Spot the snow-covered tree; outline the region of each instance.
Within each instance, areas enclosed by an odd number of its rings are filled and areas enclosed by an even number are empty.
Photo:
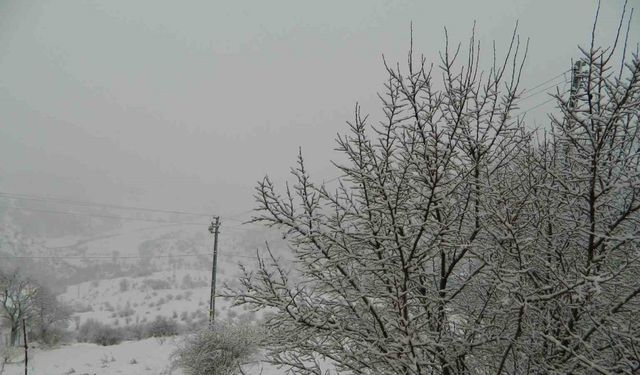
[[[628,49],[628,34],[619,33],[611,47],[601,48],[595,44],[595,24],[589,49],[581,49],[582,56],[577,65],[576,88],[570,96],[555,95],[561,115],[551,116],[552,131],[536,150],[529,169],[532,176],[528,189],[532,194],[531,205],[513,229],[520,247],[528,246],[519,258],[510,255],[512,265],[521,262],[511,271],[518,276],[510,288],[522,307],[522,338],[518,342],[521,359],[512,363],[512,372],[523,372],[530,364],[538,373],[557,374],[584,373],[637,373],[640,369],[640,278],[640,89],[640,62],[637,49],[631,55]]]
[[[15,346],[18,339],[18,335],[22,332],[21,327],[23,319],[30,318],[35,309],[34,302],[37,292],[37,286],[33,281],[17,270],[7,271],[0,269],[0,316],[9,322],[8,323],[10,330],[9,345]]]
[[[50,290],[44,286],[40,285],[33,300],[33,309],[29,323],[31,339],[40,341],[46,344],[55,344],[61,341],[64,335],[64,331],[67,327],[71,319],[72,310],[69,306],[59,301],[56,295]]]
[[[0,318],[6,321],[10,330],[9,345],[15,347],[22,332],[22,320],[26,319],[28,331],[32,335],[32,339],[39,340],[47,344],[56,343],[61,338],[62,332],[69,320],[71,313],[70,309],[58,300],[54,294],[46,287],[36,281],[19,268],[7,269],[0,267]]]
[[[320,374],[323,360],[333,364],[337,372],[359,374],[531,374],[634,373],[639,370],[640,320],[640,164],[640,63],[637,52],[629,58],[626,40],[605,50],[593,44],[582,54],[584,77],[572,96],[555,95],[562,114],[552,118],[552,131],[540,134],[528,130],[521,116],[517,116],[520,76],[526,50],[515,33],[503,61],[495,61],[485,73],[479,69],[479,45],[472,36],[462,65],[460,47],[450,50],[448,41],[437,68],[427,65],[423,57],[417,64],[410,50],[406,70],[386,65],[389,79],[380,97],[385,120],[375,125],[357,107],[349,133],[338,137],[338,148],[349,161],[337,166],[343,175],[336,189],[312,182],[301,155],[292,171],[295,182],[280,192],[267,176],[257,187],[258,212],[253,220],[281,230],[289,242],[295,268],[286,267],[270,250],[259,256],[257,271],[245,270],[240,287],[228,289],[237,303],[267,310],[269,360],[303,374]],[[623,45],[622,65],[615,65],[617,45]]]

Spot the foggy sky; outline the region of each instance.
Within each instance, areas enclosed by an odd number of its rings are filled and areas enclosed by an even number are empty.
[[[376,93],[382,89],[385,77],[381,54],[391,62],[406,61],[410,24],[413,20],[415,50],[437,64],[437,52],[443,48],[443,26],[447,26],[452,40],[466,42],[475,19],[478,38],[486,48],[496,39],[499,53],[504,51],[515,23],[519,18],[521,38],[532,38],[522,86],[531,87],[569,68],[571,59],[578,57],[577,44],[588,42],[596,1],[298,1],[38,1],[0,1],[0,191],[92,200],[111,203],[137,203],[151,207],[211,211],[232,214],[253,208],[252,187],[266,172],[278,180],[285,178],[300,146],[317,180],[332,178],[339,173],[327,162],[335,157],[335,133],[345,131],[357,101],[365,112],[380,115]],[[603,1],[598,39],[607,45],[612,40],[623,1]],[[640,14],[636,14],[631,35],[640,35]],[[522,106],[531,107],[547,99],[540,94]],[[543,113],[551,104],[533,114],[537,123],[545,122]],[[640,13],[640,0],[629,1]]]

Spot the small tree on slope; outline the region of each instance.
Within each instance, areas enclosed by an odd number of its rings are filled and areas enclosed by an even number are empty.
[[[296,182],[280,193],[267,176],[257,187],[258,214],[253,220],[282,230],[290,243],[296,267],[289,271],[270,251],[259,257],[257,272],[245,271],[241,286],[229,291],[237,303],[274,311],[267,319],[270,360],[303,374],[320,374],[320,360],[332,361],[338,372],[361,374],[531,374],[634,373],[639,370],[640,254],[640,154],[640,64],[637,53],[614,70],[614,48],[600,49],[593,45],[582,53],[586,71],[581,90],[575,98],[555,96],[563,116],[553,118],[553,131],[538,140],[513,113],[517,108],[523,49],[515,35],[504,59],[484,74],[478,70],[479,47],[472,37],[464,66],[456,67],[459,51],[444,50],[437,75],[423,60],[416,65],[410,52],[406,71],[386,66],[389,78],[381,98],[385,121],[373,126],[357,107],[349,133],[338,138],[339,149],[348,157],[348,164],[338,166],[344,176],[335,191],[311,181],[301,154],[292,173]],[[442,86],[437,88],[433,76],[442,76]]]
[[[22,320],[31,317],[35,310],[34,303],[37,292],[37,288],[34,282],[28,278],[18,270],[10,271],[4,271],[0,268],[0,317],[6,319],[8,323],[10,331],[9,346],[15,346],[18,340],[18,336],[21,331]]]

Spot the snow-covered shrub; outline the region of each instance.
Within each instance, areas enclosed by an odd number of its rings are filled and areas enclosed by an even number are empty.
[[[130,283],[128,279],[124,278],[120,280],[119,284],[119,288],[121,292],[124,292],[128,291],[130,287]]]
[[[156,337],[173,336],[179,334],[180,330],[178,323],[171,319],[162,316],[158,316],[155,320],[147,324],[146,335],[148,337]]]
[[[124,338],[124,332],[120,329],[111,327],[92,319],[90,319],[81,325],[78,331],[77,338],[77,342],[87,342],[94,343],[105,346],[119,344]]]
[[[209,284],[205,281],[201,280],[193,280],[192,276],[188,274],[183,277],[181,285],[182,290],[183,289],[192,289],[201,287],[205,287]]]
[[[104,325],[99,327],[94,336],[94,343],[104,346],[115,345],[119,344],[123,340],[124,336],[122,330],[108,326]]]
[[[145,324],[134,324],[132,325],[127,325],[125,329],[126,334],[126,338],[130,340],[141,340],[147,337],[146,334],[147,329]]]
[[[258,350],[259,328],[249,325],[219,324],[212,330],[202,330],[185,338],[173,355],[174,364],[184,370],[185,374],[192,375],[204,375],[208,374],[225,375],[239,374],[241,365],[251,360]]]
[[[91,304],[84,304],[80,302],[75,302],[71,307],[72,311],[75,313],[93,312],[94,310]]]
[[[114,312],[115,310],[114,306],[109,302],[104,302],[103,305],[103,309],[108,312]]]
[[[135,310],[128,305],[123,309],[119,309],[117,312],[117,316],[122,317],[127,317],[131,316],[135,314]]]
[[[0,374],[3,374],[4,368],[6,364],[19,362],[23,355],[23,348],[17,347],[5,346],[4,343],[0,342]]]
[[[48,346],[53,346],[58,344],[67,342],[71,339],[72,335],[66,328],[69,324],[60,322],[53,324],[47,328],[39,324],[31,333],[31,339],[39,342]]]
[[[142,283],[143,283],[143,286],[147,287],[153,290],[159,290],[170,289],[171,287],[170,283],[166,280],[156,279],[144,279]]]

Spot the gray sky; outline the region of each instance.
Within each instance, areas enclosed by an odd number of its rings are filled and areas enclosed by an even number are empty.
[[[460,1],[141,1],[4,1],[0,5],[0,191],[143,205],[161,208],[211,210],[231,214],[253,208],[252,187],[266,172],[281,181],[293,164],[300,145],[317,179],[334,177],[337,173],[327,162],[334,157],[335,133],[346,130],[345,121],[351,119],[355,102],[360,102],[365,112],[380,114],[376,95],[385,79],[381,53],[391,61],[405,61],[409,40],[409,24],[413,20],[415,48],[434,63],[443,44],[443,25],[448,27],[452,41],[467,41],[474,19],[477,23],[477,37],[486,47],[495,39],[500,52],[504,51],[516,19],[520,19],[520,36],[532,38],[523,84],[531,87],[569,68],[571,59],[577,56],[576,46],[589,38],[596,2],[580,0]],[[599,41],[611,42],[623,1],[604,1],[600,24]],[[529,108],[547,99],[540,94],[522,105]],[[636,14],[631,35],[640,35],[640,14]],[[640,0],[629,1],[640,13]],[[541,111],[536,121],[544,121]]]

